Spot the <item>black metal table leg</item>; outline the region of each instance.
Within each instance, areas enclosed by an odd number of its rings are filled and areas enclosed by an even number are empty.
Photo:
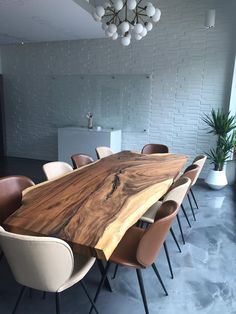
[[[102,276],[103,277],[105,270],[104,266],[101,260],[99,259],[97,259],[97,263]],[[105,287],[111,292],[113,292],[111,284],[107,276],[105,279]]]
[[[113,275],[112,279],[115,279],[116,277],[119,266],[118,263],[115,267],[114,275]]]
[[[96,313],[99,314],[99,313],[91,297],[90,296],[90,295],[82,279],[80,282],[80,283],[84,291],[88,298]]]
[[[109,270],[109,268],[111,264],[110,262],[107,262],[106,268],[104,269],[101,281],[100,282],[94,298],[94,300],[93,298],[94,305],[98,297],[102,287],[104,284],[107,277],[107,274]],[[89,314],[91,314],[94,308],[93,305],[92,305],[90,309]]]

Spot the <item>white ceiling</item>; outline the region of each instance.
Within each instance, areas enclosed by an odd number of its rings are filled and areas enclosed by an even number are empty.
[[[25,42],[35,42],[52,41],[96,38],[104,37],[104,33],[101,29],[100,23],[96,23],[88,12],[92,7],[84,0],[4,0],[0,0],[0,44],[5,44]]]

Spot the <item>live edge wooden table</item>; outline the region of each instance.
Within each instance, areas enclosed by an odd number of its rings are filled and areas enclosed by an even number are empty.
[[[22,200],[22,206],[5,221],[4,226],[9,231],[21,234],[56,237],[64,240],[69,243],[75,252],[105,260],[108,260],[114,250],[127,230],[139,220],[146,210],[165,194],[175,178],[183,167],[187,160],[186,155],[162,154],[145,155],[129,152],[122,152],[100,160],[90,165],[83,167],[55,180],[42,183],[26,190]]]

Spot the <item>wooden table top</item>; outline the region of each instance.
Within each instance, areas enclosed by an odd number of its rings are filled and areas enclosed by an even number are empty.
[[[170,154],[161,154],[145,155],[129,152],[122,152],[100,160],[94,163],[76,170],[55,180],[42,183],[26,190],[23,196],[22,206],[5,221],[4,226],[9,231],[22,234],[57,237],[69,243],[75,252],[108,260],[128,228],[135,224],[148,208],[164,195],[172,183],[175,177],[183,167],[187,160],[187,156]]]

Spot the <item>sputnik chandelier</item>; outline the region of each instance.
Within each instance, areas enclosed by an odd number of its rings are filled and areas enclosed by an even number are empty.
[[[153,23],[157,23],[160,19],[161,15],[161,12],[159,8],[155,8],[153,4],[144,0],[123,0],[108,0],[104,4],[95,7],[92,15],[95,21],[102,23],[102,27],[105,32],[106,36],[111,38],[114,40],[121,38],[121,42],[123,46],[128,46],[131,41],[131,36],[135,35],[134,36],[136,40],[140,40],[147,35],[147,32],[152,30],[153,26]]]

